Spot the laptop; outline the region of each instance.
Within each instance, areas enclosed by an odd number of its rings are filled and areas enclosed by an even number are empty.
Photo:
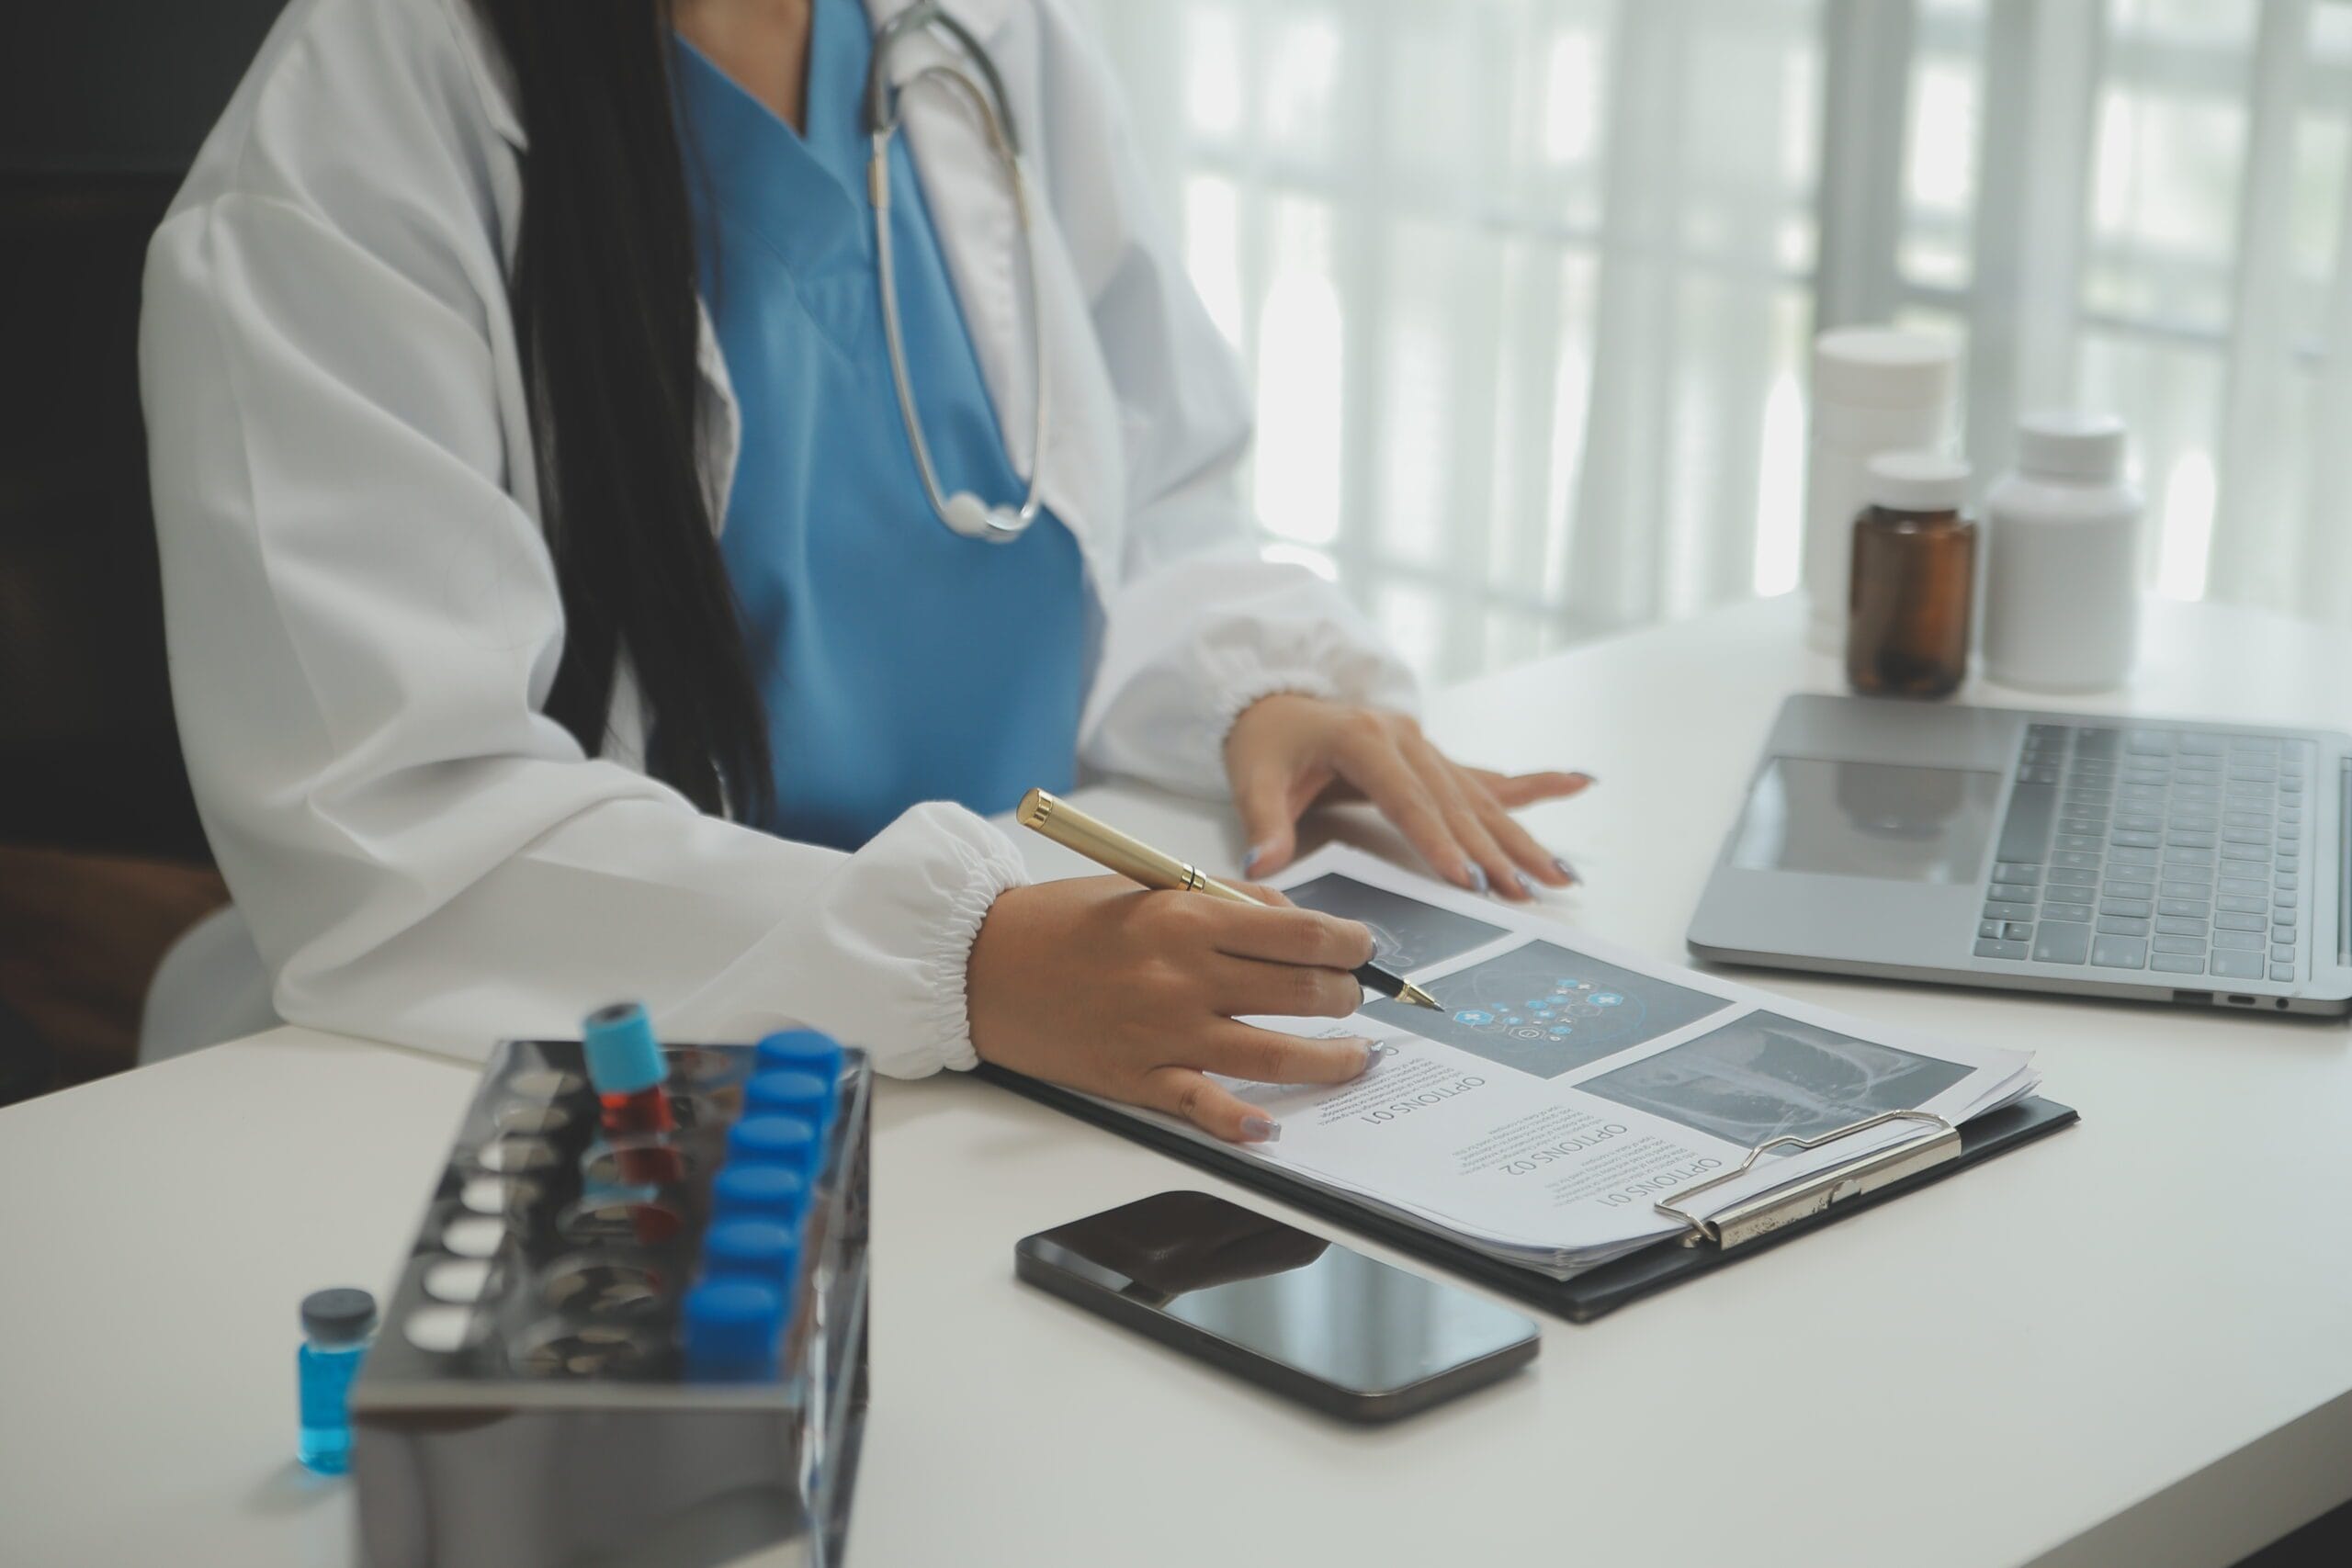
[[[2352,736],[2314,730],[1799,695],[1784,703],[1687,935],[1694,954],[1724,963],[2338,1017],[2352,1010],[2352,890],[2344,862],[2352,842]]]

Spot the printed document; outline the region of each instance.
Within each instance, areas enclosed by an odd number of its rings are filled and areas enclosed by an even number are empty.
[[[1370,1035],[1384,1047],[1374,1068],[1345,1086],[1272,1086],[1220,1079],[1282,1125],[1279,1141],[1238,1150],[1310,1182],[1438,1228],[1510,1262],[1564,1279],[1688,1228],[1655,1204],[1739,1166],[1754,1147],[1780,1136],[1816,1137],[1887,1110],[1926,1110],[1956,1124],[2023,1097],[2039,1082],[2029,1054],[1917,1036],[1638,956],[1530,913],[1472,897],[1344,846],[1317,851],[1275,881],[1295,903],[1363,922],[1375,933],[1377,963],[1432,993],[1441,1012],[1378,998],[1348,1021],[1256,1019],[1248,1021],[1299,1033]],[[1744,1176],[1703,1192],[1692,1206],[1701,1214],[1921,1134],[1921,1122],[1900,1121],[1814,1151],[1773,1151]]]

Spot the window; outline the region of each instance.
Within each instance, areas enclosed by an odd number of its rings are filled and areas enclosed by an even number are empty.
[[[1908,72],[1907,131],[1894,244],[1820,280],[1824,321],[1894,317],[1963,336],[1967,346],[1966,442],[1982,473],[2007,466],[2018,411],[2071,401],[2114,410],[2130,424],[2150,509],[2143,575],[2154,591],[2180,598],[2219,598],[2341,620],[2352,608],[2344,588],[2346,471],[2333,449],[2352,434],[2352,387],[2324,348],[2352,327],[2345,244],[2347,106],[2352,106],[2352,7],[2307,0],[1928,0],[1873,30],[1834,25],[1829,42],[1858,71]],[[1825,226],[1868,227],[1869,179],[1824,187]],[[1832,131],[1865,138],[1887,111],[1863,104],[1833,123]],[[1832,23],[1851,23],[1857,7],[1832,6]]]
[[[1099,0],[1095,9],[1136,99],[1139,136],[1179,222],[1188,266],[1257,385],[1262,423],[1247,491],[1272,549],[1333,575],[1368,607],[1425,675],[1448,680],[1601,633],[1796,585],[1803,482],[1804,351],[1815,324],[1895,319],[1965,343],[1964,441],[1984,475],[2005,466],[2020,409],[2071,400],[2114,408],[2131,423],[2151,504],[2144,574],[2152,589],[2351,618],[2352,368],[2324,352],[2350,333],[2352,6],[2327,0]]]

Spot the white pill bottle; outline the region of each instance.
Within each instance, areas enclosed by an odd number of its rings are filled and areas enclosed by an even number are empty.
[[[1950,440],[1953,413],[1957,350],[1951,342],[1926,334],[1884,327],[1850,327],[1824,332],[1816,338],[1812,355],[1803,578],[1809,604],[1808,642],[1820,652],[1842,653],[1849,619],[1849,576],[1856,521],[1867,502],[1867,468],[1872,457],[1892,451],[1941,451]]]
[[[2114,415],[2055,410],[2029,415],[2018,422],[2018,468],[1996,482],[1984,500],[1986,564],[1982,645],[1986,676],[1997,684],[2041,692],[2079,693],[2113,689],[2128,680],[2136,654],[2140,608],[2139,561],[2143,498],[2126,479],[2126,431]]]

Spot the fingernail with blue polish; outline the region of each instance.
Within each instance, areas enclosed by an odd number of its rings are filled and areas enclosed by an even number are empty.
[[[1253,869],[1263,854],[1262,846],[1253,846],[1245,852],[1239,863],[1240,874],[1246,877],[1253,874]]]
[[[1360,1071],[1369,1071],[1377,1062],[1382,1052],[1382,1047],[1378,1043],[1369,1039],[1358,1038],[1353,1042],[1362,1047],[1363,1052],[1363,1062]]]
[[[1539,885],[1523,871],[1514,873],[1521,886],[1532,899],[1540,892]]]
[[[1489,879],[1482,867],[1473,863],[1464,864],[1464,874],[1474,891],[1484,894],[1489,890]]]
[[[1565,858],[1555,856],[1554,863],[1556,869],[1573,884],[1581,884],[1584,880],[1579,872]]]
[[[1244,1143],[1269,1143],[1280,1141],[1280,1126],[1275,1122],[1263,1117],[1248,1117],[1241,1122],[1241,1132]]]

